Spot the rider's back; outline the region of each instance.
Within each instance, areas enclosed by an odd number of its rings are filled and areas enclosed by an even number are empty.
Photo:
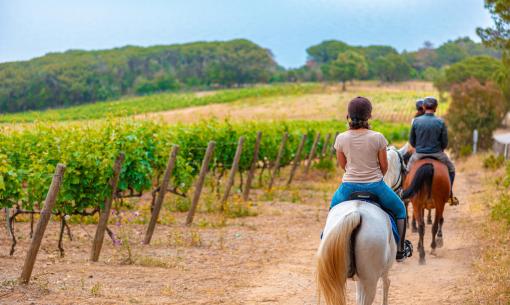
[[[383,177],[380,166],[378,156],[378,151],[387,147],[387,141],[381,133],[367,129],[362,129],[358,130],[349,130],[343,133],[339,134],[335,142],[335,149],[344,153],[347,161],[346,167],[346,171],[343,177],[343,182],[369,183],[381,181]]]
[[[448,143],[446,127],[444,121],[432,114],[426,114],[416,118],[413,122],[410,139],[410,144],[415,148],[417,153],[427,154],[440,152],[444,150]]]

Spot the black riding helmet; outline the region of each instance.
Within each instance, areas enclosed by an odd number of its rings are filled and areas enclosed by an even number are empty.
[[[425,97],[423,101],[423,105],[425,109],[433,109],[437,108],[438,104],[438,102],[436,98],[432,97]]]
[[[422,99],[420,99],[416,101],[416,110],[418,111],[422,110],[423,104],[424,104],[424,100]]]

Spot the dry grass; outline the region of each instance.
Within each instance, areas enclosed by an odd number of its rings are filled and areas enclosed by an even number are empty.
[[[415,111],[414,104],[418,98],[438,94],[429,82],[408,82],[396,84],[386,84],[382,85],[377,82],[357,82],[348,87],[346,92],[341,91],[339,87],[332,85],[324,88],[323,92],[296,96],[285,96],[245,99],[229,104],[219,104],[187,108],[171,111],[146,114],[136,117],[144,119],[159,119],[173,123],[190,123],[213,117],[222,120],[227,118],[233,121],[264,120],[290,120],[295,119],[328,120],[333,119],[344,120],[346,107],[349,100],[356,96],[366,96],[374,103],[374,119],[390,122],[410,122]],[[442,103],[439,109],[439,114],[443,116],[446,112],[447,104]]]
[[[466,304],[492,304],[497,305],[510,304],[510,226],[504,222],[495,220],[490,217],[490,209],[501,195],[508,190],[504,187],[498,185],[505,173],[504,167],[494,170],[484,170],[481,165],[484,155],[473,160],[472,158],[463,164],[469,167],[471,171],[484,171],[485,177],[483,184],[483,191],[473,194],[470,199],[477,203],[472,207],[472,213],[477,213],[483,215],[481,223],[474,224],[477,232],[476,239],[480,240],[480,248],[481,252],[473,264],[474,270],[472,277],[468,282],[471,287],[471,293],[466,301]]]

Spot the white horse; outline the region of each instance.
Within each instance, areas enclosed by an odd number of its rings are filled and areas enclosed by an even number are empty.
[[[376,293],[378,280],[382,277],[383,283],[383,305],[387,304],[390,281],[387,275],[396,257],[397,247],[392,231],[389,216],[376,205],[357,200],[352,200],[334,206],[329,213],[318,252],[317,273],[317,279],[319,294],[323,296],[327,305],[342,305],[346,304],[345,292],[346,288],[347,273],[351,265],[351,243],[354,247],[354,252],[357,305],[372,305]],[[352,234],[356,229],[356,233],[353,237]]]
[[[398,194],[402,187],[404,179],[405,169],[403,161],[404,155],[407,153],[409,144],[405,144],[402,148],[397,150],[395,147],[389,147],[387,150],[388,170],[384,177],[384,182]]]
[[[390,283],[388,273],[396,257],[397,247],[392,230],[389,216],[381,209],[373,204],[358,200],[351,200],[334,206],[329,212],[317,256],[317,282],[320,296],[323,296],[328,305],[341,305],[346,304],[346,283],[349,269],[355,267],[357,305],[369,305],[373,303],[375,296],[379,279],[382,278],[383,284],[383,305],[388,304],[388,295]],[[402,161],[400,152],[390,147],[388,154],[389,169],[384,180],[388,185],[396,190],[401,186],[403,180]]]

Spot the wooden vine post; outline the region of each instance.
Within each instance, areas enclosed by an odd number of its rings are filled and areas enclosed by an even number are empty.
[[[325,157],[328,151],[330,139],[331,138],[331,134],[329,132],[326,136],[322,149],[320,157],[321,159]]]
[[[224,206],[229,196],[232,186],[234,183],[235,179],[235,175],[238,169],[243,146],[245,138],[246,137],[242,136],[239,139],[238,143],[233,162],[231,167],[229,176],[225,191],[221,201],[221,211],[224,211]]]
[[[320,139],[320,133],[318,133],[317,136],[316,136],[311,149],[305,169],[305,174],[308,174],[310,168],[317,149],[318,143]]]
[[[258,130],[254,149],[254,152],[249,172],[247,178],[245,187],[243,193],[243,198],[244,200],[248,200],[252,181],[254,176],[257,165],[259,152],[262,133]]]
[[[278,171],[280,166],[280,161],[282,156],[284,152],[285,145],[288,138],[288,132],[285,132],[282,138],[282,140],[279,149],[276,161],[275,162],[270,181],[268,186],[268,190],[271,190],[272,187]]]
[[[305,133],[302,137],[295,156],[294,158],[292,167],[289,178],[287,182],[287,185],[290,185],[292,181],[296,171],[299,165],[300,164],[302,151],[307,138],[307,136]]]
[[[117,186],[119,181],[121,168],[125,158],[125,154],[121,152],[115,161],[113,169],[113,176],[109,182],[111,189],[111,194],[105,198],[104,207],[100,214],[100,216],[95,235],[93,242],[90,259],[91,261],[96,262],[98,261],[101,250],[103,244],[104,236],[105,231],[106,231],[112,203],[117,191]]]
[[[206,175],[208,170],[208,166],[213,154],[215,146],[215,141],[210,141],[207,148],[202,164],[195,190],[190,209],[187,216],[186,223],[188,226],[192,224],[194,216],[205,180]]]
[[[175,167],[177,155],[179,150],[179,145],[174,145],[171,151],[165,172],[163,178],[161,185],[160,184],[159,190],[153,209],[151,217],[146,233],[143,244],[147,245],[150,244],[155,228],[159,215],[170,180],[171,175]]]
[[[46,228],[51,216],[53,207],[54,207],[61,185],[65,168],[64,164],[58,164],[45,200],[45,203],[43,209],[40,214],[40,218],[38,222],[26,256],[22,271],[20,278],[20,281],[25,284],[29,282],[35,262]]]

